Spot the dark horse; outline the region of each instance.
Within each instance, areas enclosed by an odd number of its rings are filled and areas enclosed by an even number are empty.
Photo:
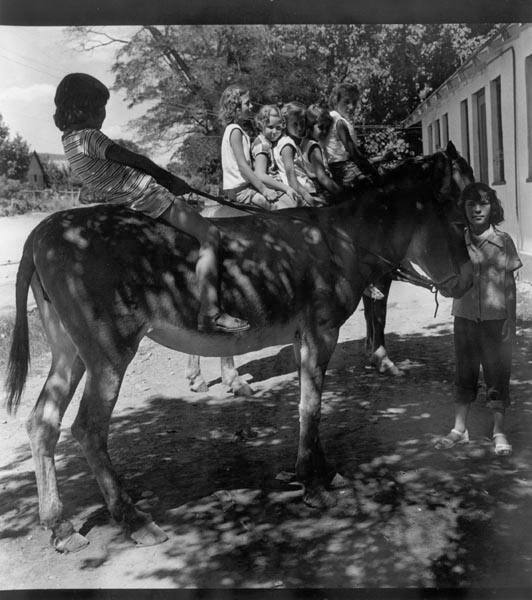
[[[330,208],[308,208],[216,221],[224,235],[222,288],[224,307],[251,322],[251,329],[238,335],[199,333],[196,327],[199,303],[194,268],[199,246],[196,240],[162,223],[124,208],[104,205],[61,211],[48,217],[33,230],[25,244],[16,282],[16,315],[7,381],[7,409],[16,411],[27,375],[29,356],[27,310],[27,294],[31,285],[52,350],[51,369],[27,424],[36,472],[41,523],[51,528],[56,549],[71,552],[88,543],[64,516],[57,485],[54,458],[62,417],[84,372],[86,383],[72,432],[84,451],[111,514],[137,543],[147,545],[164,541],[166,536],[147,514],[136,509],[113,467],[107,449],[109,422],[127,368],[144,336],[182,352],[208,356],[236,355],[273,345],[293,343],[300,382],[300,433],[295,475],[306,485],[306,501],[317,504],[328,496],[325,490],[335,472],[325,459],[319,434],[322,389],[327,365],[335,347],[340,327],[355,310],[366,285],[406,258],[418,264],[444,295],[461,296],[471,284],[471,272],[461,230],[454,225],[459,190],[472,181],[472,171],[451,144],[445,152],[406,161],[378,187]]]

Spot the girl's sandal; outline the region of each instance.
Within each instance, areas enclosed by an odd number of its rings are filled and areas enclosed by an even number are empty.
[[[500,456],[507,456],[511,455],[513,450],[512,445],[508,442],[505,433],[497,433],[493,435],[493,441],[494,445],[493,447],[495,455]]]
[[[435,442],[434,447],[437,449],[449,449],[459,444],[464,444],[469,442],[469,437],[468,430],[461,432],[453,428],[450,433],[445,436],[440,438]]]

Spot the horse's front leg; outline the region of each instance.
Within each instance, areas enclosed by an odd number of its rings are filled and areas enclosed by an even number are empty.
[[[329,484],[335,475],[335,468],[327,462],[320,440],[319,427],[321,416],[321,396],[326,369],[337,342],[339,330],[333,327],[321,328],[312,323],[301,327],[296,336],[294,345],[296,362],[298,366],[300,389],[299,417],[300,425],[298,454],[296,465],[296,478],[306,485],[305,503],[322,506],[331,502],[325,498],[325,486]]]
[[[223,357],[220,359],[221,363],[221,373],[222,383],[229,388],[234,395],[239,396],[248,396],[253,395],[253,391],[246,381],[241,378],[234,364],[234,359],[231,355],[230,357]]]
[[[396,376],[400,376],[405,373],[397,367],[388,355],[385,344],[385,330],[387,311],[387,305],[392,279],[388,276],[384,276],[373,284],[384,297],[380,299],[375,299],[365,294],[363,296],[364,311],[366,323],[366,337],[365,348],[371,363],[379,373],[387,373]]]
[[[189,389],[194,392],[203,393],[208,392],[209,389],[207,384],[202,375],[200,368],[200,356],[196,355],[189,355],[186,368],[185,375],[189,383]]]

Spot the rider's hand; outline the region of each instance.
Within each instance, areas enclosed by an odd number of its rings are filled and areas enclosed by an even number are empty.
[[[312,207],[315,203],[313,196],[308,192],[304,191],[300,193],[303,201],[303,205]]]
[[[269,188],[265,188],[263,195],[267,201],[273,204],[274,203],[278,200],[278,196],[277,192],[273,189]]]
[[[172,175],[169,178],[167,188],[171,193],[177,196],[180,196],[187,193],[191,191],[191,189],[188,183],[178,177]]]

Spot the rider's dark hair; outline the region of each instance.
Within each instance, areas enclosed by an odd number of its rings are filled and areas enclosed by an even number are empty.
[[[490,218],[490,224],[495,225],[501,223],[504,219],[504,210],[501,203],[494,190],[487,185],[481,182],[475,182],[466,186],[462,192],[460,198],[459,205],[465,216],[465,204],[467,200],[471,200],[478,201],[482,199],[482,195],[486,195],[491,205]]]
[[[105,106],[109,98],[109,91],[105,85],[97,79],[87,74],[81,73],[71,73],[63,78],[57,88],[54,99],[56,110],[54,116],[54,121],[59,130],[64,131],[83,125],[87,118],[96,114]]]
[[[354,83],[350,82],[344,82],[338,84],[334,86],[329,96],[329,108],[335,110],[341,98],[358,98],[360,94],[358,86]]]

